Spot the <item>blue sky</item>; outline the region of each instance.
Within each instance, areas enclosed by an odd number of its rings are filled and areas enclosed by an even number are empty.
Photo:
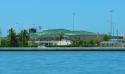
[[[118,25],[119,31],[122,35],[123,32],[125,35],[125,29],[124,31],[125,25],[125,0],[0,0],[0,26],[2,30],[2,35],[4,36],[8,33],[6,32],[8,28],[13,27],[17,30],[17,32],[23,28],[27,28],[32,27],[32,24],[41,25],[43,30],[49,29],[60,28],[64,28],[72,30],[72,13],[74,12],[76,13],[75,20],[75,30],[85,30],[93,32],[108,33],[110,30],[110,15],[109,11],[112,9],[114,10],[113,17],[113,23]]]

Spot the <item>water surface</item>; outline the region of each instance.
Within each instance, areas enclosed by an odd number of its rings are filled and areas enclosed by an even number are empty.
[[[27,51],[7,52],[2,51],[1,53],[0,51],[0,74],[124,74],[125,72],[125,52],[123,51],[119,52],[121,51]]]

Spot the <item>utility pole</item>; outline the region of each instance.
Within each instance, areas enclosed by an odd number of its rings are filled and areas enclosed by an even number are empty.
[[[0,45],[1,47],[2,36],[2,32],[0,27]]]
[[[116,27],[116,31],[117,39],[119,34],[118,26],[117,24]]]
[[[110,28],[111,36],[114,36],[114,30],[113,19],[113,15],[112,15],[114,11],[112,10],[110,10]]]
[[[42,26],[39,26],[39,32],[41,32],[42,28]]]
[[[36,28],[36,24],[33,24],[33,28],[37,29]]]
[[[72,13],[73,17],[73,31],[74,33],[74,29],[75,21],[75,17],[76,13],[74,12]]]
[[[38,46],[42,45],[40,43],[41,39],[40,38],[42,37],[39,37],[39,41]],[[43,32],[41,31],[42,27],[43,26],[39,26],[39,32]]]
[[[22,46],[23,48],[24,38],[23,37],[24,29],[22,24],[19,25],[22,27]]]

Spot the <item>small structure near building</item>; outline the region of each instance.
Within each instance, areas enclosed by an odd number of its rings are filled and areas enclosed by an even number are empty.
[[[108,41],[106,41],[100,42],[100,46],[105,47],[125,47],[125,39],[123,38],[121,39],[111,39]]]
[[[100,43],[100,46],[105,47],[116,47],[118,42],[114,41],[104,41]]]
[[[30,28],[29,31],[29,33],[36,33],[37,31],[38,30],[34,28]]]
[[[38,45],[39,46],[57,46],[55,45],[59,46],[70,45],[73,43],[69,40],[62,40],[60,41],[35,41],[34,43]]]
[[[57,41],[56,45],[60,45],[58,46],[65,45],[71,45],[73,43],[69,40],[60,40],[62,41]]]

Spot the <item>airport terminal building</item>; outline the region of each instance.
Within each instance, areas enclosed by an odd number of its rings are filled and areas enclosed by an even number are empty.
[[[72,41],[77,40],[92,40],[97,39],[100,35],[95,34],[95,33],[84,31],[72,31],[65,29],[53,29],[45,30],[41,32],[37,32],[37,30],[32,28],[32,29],[29,30],[30,35],[30,39],[36,44],[42,45],[40,44],[45,45],[68,45],[72,44]],[[60,33],[61,35],[62,33],[64,38],[61,40],[60,39]]]

